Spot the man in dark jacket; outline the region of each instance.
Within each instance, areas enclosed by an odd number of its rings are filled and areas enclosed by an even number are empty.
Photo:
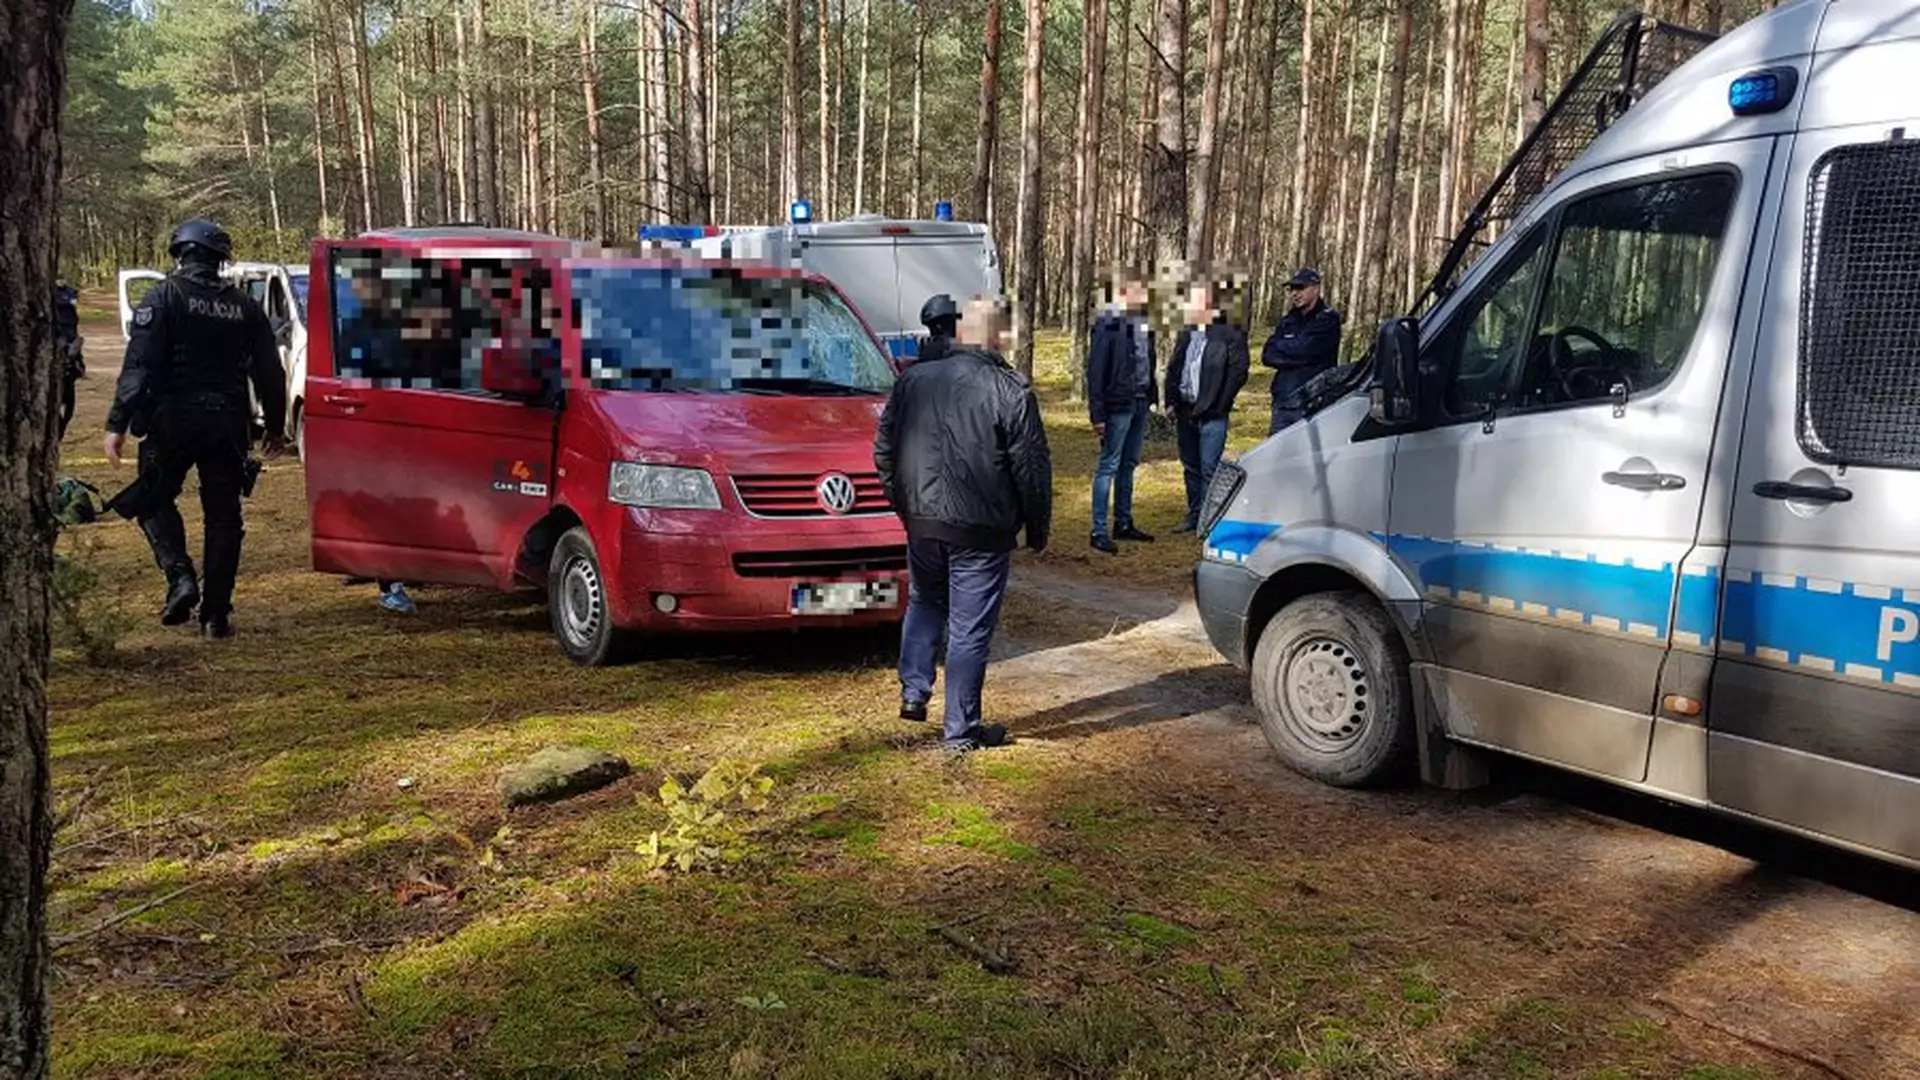
[[[924,722],[935,679],[935,656],[944,637],[948,656],[943,738],[948,747],[960,752],[1003,744],[1005,726],[982,722],[981,698],[989,647],[1009,579],[1012,553],[1023,528],[1028,548],[1039,552],[1047,545],[1051,516],[1051,462],[1039,408],[1031,387],[997,354],[1004,332],[1004,315],[993,301],[975,300],[961,319],[956,344],[933,361],[924,359],[907,368],[893,388],[875,436],[874,461],[891,504],[909,536],[910,597],[903,627],[900,666],[902,719]]]
[[[60,438],[64,437],[75,408],[75,382],[85,375],[78,324],[77,301],[78,293],[63,279],[56,282],[53,311],[57,360],[62,364],[62,394],[59,427]]]
[[[268,314],[245,292],[221,277],[219,269],[233,254],[228,234],[210,220],[194,219],[174,230],[168,249],[179,267],[149,292],[133,313],[128,346],[106,427],[105,456],[117,468],[129,430],[142,437],[137,456],[144,489],[127,511],[136,517],[169,584],[161,619],[168,626],[187,622],[197,606],[203,635],[211,640],[231,637],[231,600],[243,538],[241,503],[250,444],[248,387],[250,382],[265,417],[269,454],[284,446],[285,380]],[[184,525],[175,503],[189,470],[197,473],[204,520],[204,597],[187,551]]]
[[[1142,452],[1156,393],[1154,343],[1147,319],[1148,289],[1145,281],[1130,274],[1115,279],[1111,305],[1093,322],[1086,364],[1087,395],[1090,421],[1102,445],[1092,484],[1091,547],[1110,555],[1118,551],[1115,539],[1152,543],[1153,537],[1136,527],[1133,517],[1133,480]],[[1108,529],[1109,500],[1113,511],[1113,530]]]
[[[1263,350],[1262,364],[1274,370],[1270,435],[1305,417],[1305,412],[1291,399],[1315,377],[1337,364],[1343,316],[1324,301],[1321,274],[1309,268],[1298,271],[1288,283],[1289,310],[1283,315]]]
[[[1184,314],[1186,325],[1178,336],[1170,360],[1165,389],[1165,404],[1175,420],[1188,504],[1187,514],[1178,532],[1196,531],[1204,495],[1225,450],[1232,407],[1249,374],[1248,345],[1244,331],[1227,320],[1218,304],[1213,285],[1202,278],[1191,285]]]

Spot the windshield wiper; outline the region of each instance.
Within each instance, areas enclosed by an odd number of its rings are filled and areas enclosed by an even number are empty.
[[[878,389],[848,384],[825,379],[809,377],[760,377],[735,380],[734,387],[740,391],[750,393],[775,394],[807,394],[861,396],[877,396],[884,392]]]

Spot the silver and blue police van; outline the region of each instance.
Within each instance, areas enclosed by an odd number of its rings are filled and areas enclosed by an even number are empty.
[[[797,267],[826,277],[850,300],[894,356],[910,362],[927,332],[918,319],[921,307],[932,295],[946,293],[962,306],[973,297],[1003,299],[1001,262],[991,231],[985,224],[952,220],[950,203],[937,203],[934,219],[898,219],[870,213],[829,221],[815,220],[810,204],[802,199],[791,204],[788,224],[772,226],[643,226],[638,234],[643,241],[678,242],[705,257],[766,262]]]
[[[1470,232],[1500,217],[1501,235],[1457,281],[1458,243],[1422,311],[1383,326],[1364,369],[1307,417],[1221,469],[1208,495],[1195,597],[1212,643],[1250,674],[1253,700],[1270,744],[1294,770],[1336,785],[1369,785],[1415,775],[1449,787],[1478,783],[1493,750],[1748,818],[1910,866],[1920,866],[1920,7],[1909,0],[1798,0],[1713,41],[1630,17],[1598,48],[1467,225]]]

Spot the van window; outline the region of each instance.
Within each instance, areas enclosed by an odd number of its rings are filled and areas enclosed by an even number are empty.
[[[654,392],[719,391],[782,393],[885,393],[893,383],[893,371],[887,359],[843,300],[831,290],[791,277],[746,276],[734,270],[603,266],[575,269],[572,274],[573,314],[581,334],[584,375],[597,388]]]
[[[1637,394],[1665,382],[1683,362],[1703,314],[1738,184],[1731,174],[1712,173],[1657,181],[1610,190],[1568,204],[1553,223],[1524,238],[1507,262],[1458,313],[1437,348],[1451,375],[1444,394],[1445,411],[1454,419],[1477,416],[1496,404],[1522,409],[1550,408],[1609,398],[1616,386]]]
[[[1800,350],[1798,436],[1810,458],[1825,463],[1920,469],[1920,307],[1920,166],[1920,146],[1907,141],[1836,148],[1815,165],[1809,196]]]
[[[483,386],[483,367],[506,356],[548,371],[556,370],[559,347],[555,319],[547,305],[551,294],[546,269],[534,260],[472,259],[430,259],[387,249],[337,251],[333,259],[334,355],[336,374],[384,388],[479,391]]]

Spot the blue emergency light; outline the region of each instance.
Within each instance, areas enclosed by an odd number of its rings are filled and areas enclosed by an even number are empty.
[[[941,200],[936,202],[934,209],[934,219],[940,221],[953,221],[953,207],[951,201]]]
[[[1759,70],[1739,77],[1732,82],[1729,89],[1729,105],[1735,116],[1763,115],[1779,112],[1790,104],[1796,92],[1799,76],[1796,68],[1784,66]]]
[[[813,212],[810,204],[807,200],[801,199],[792,202],[790,206],[790,221],[796,224],[807,223],[813,221]]]
[[[697,225],[651,224],[639,226],[638,238],[643,241],[666,241],[689,242],[713,235],[717,235],[719,231],[716,227]]]

